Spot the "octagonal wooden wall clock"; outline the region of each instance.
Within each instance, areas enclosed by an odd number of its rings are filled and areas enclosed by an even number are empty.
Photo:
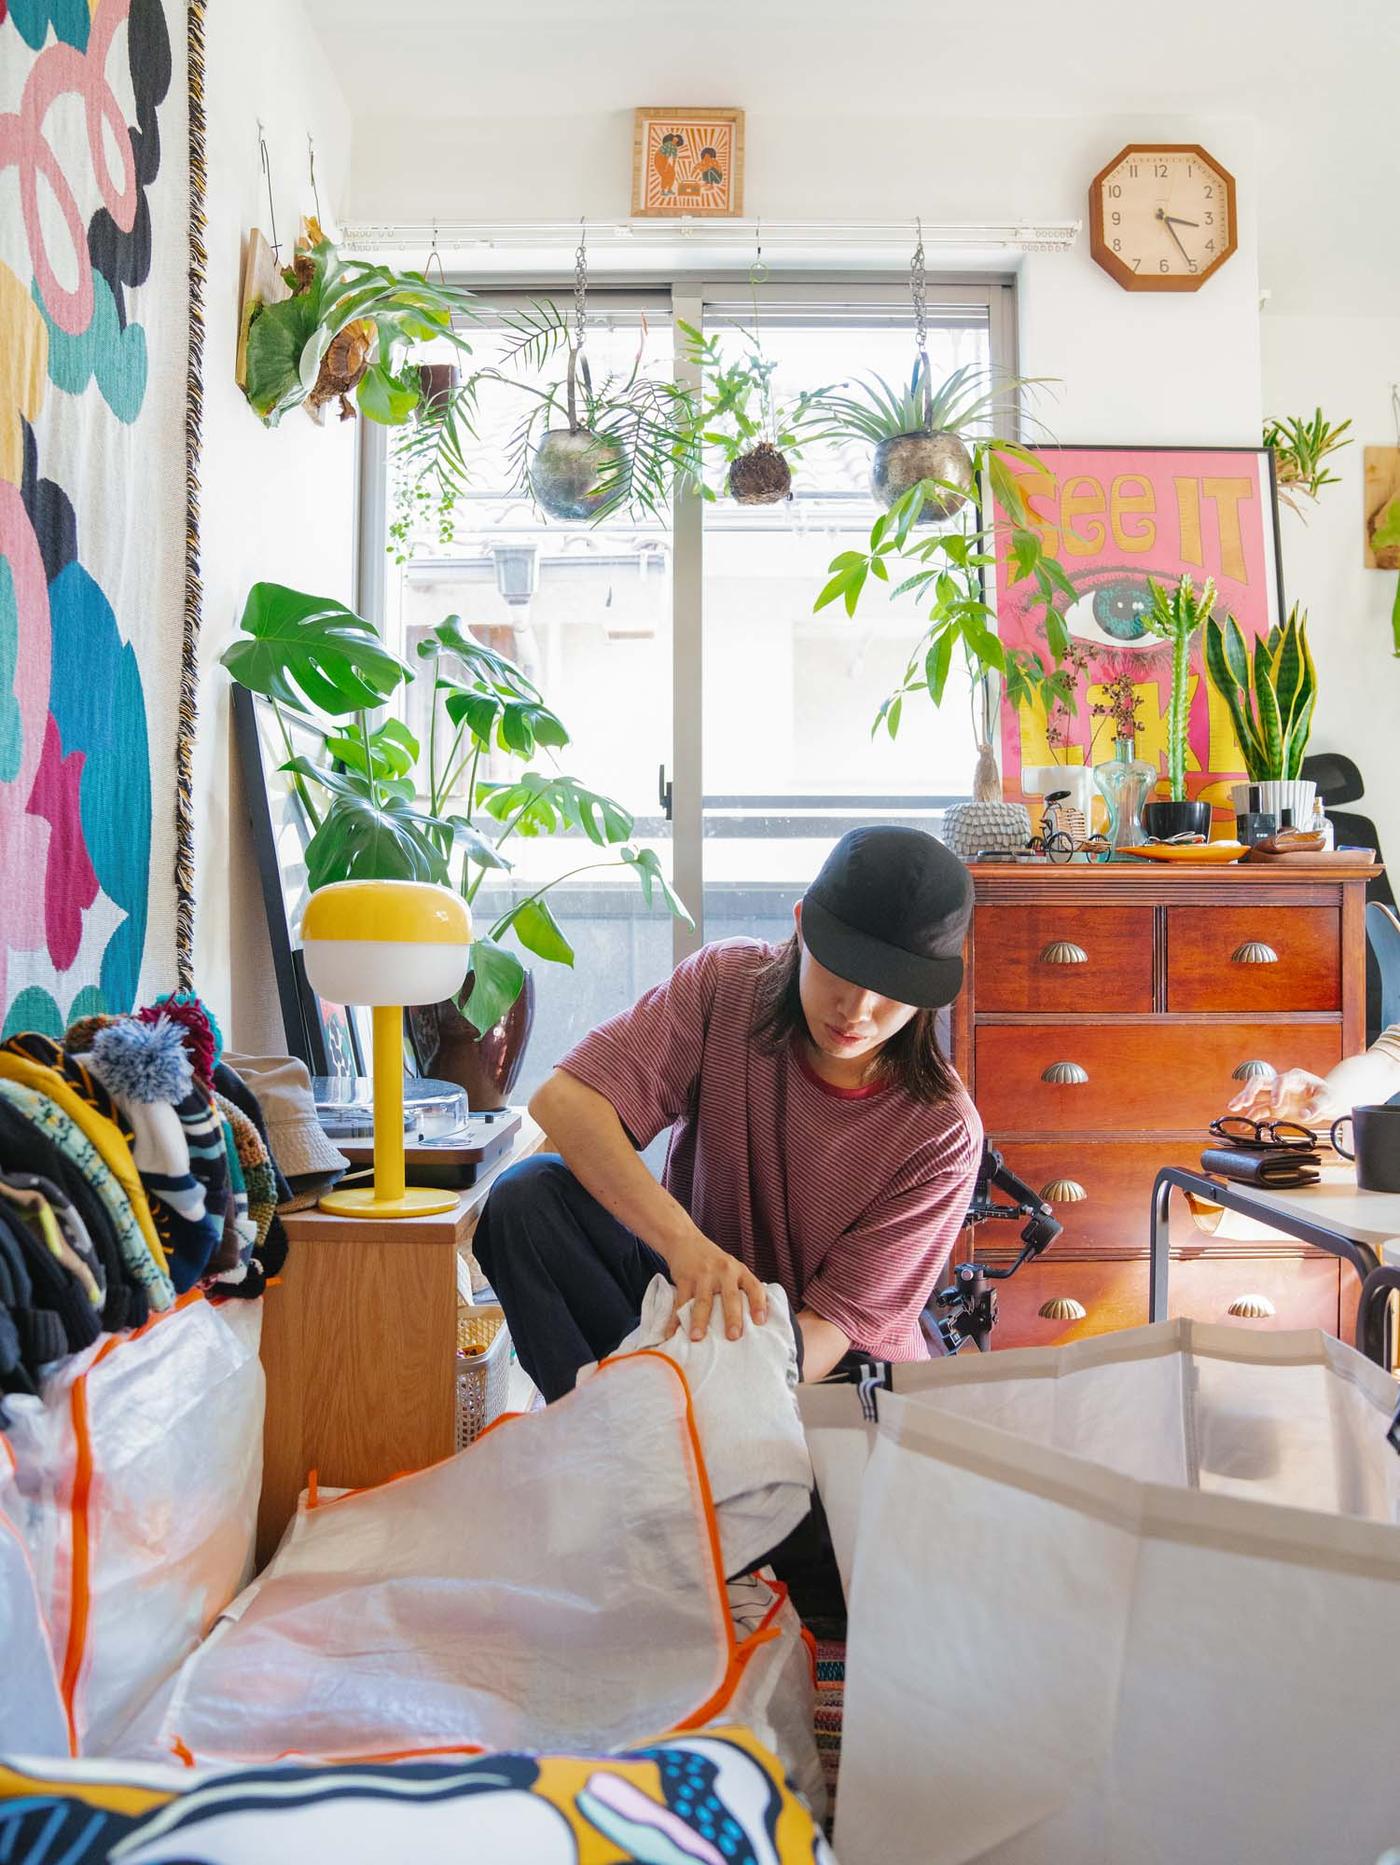
[[[1092,256],[1125,289],[1133,291],[1197,291],[1237,250],[1236,187],[1231,174],[1200,145],[1147,143],[1127,146],[1092,180],[1089,201]]]

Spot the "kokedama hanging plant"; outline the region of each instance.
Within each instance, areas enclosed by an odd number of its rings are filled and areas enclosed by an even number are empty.
[[[802,443],[818,438],[819,405],[829,388],[801,392],[791,404],[779,404],[774,397],[772,379],[776,365],[765,353],[755,330],[741,333],[747,343],[742,356],[727,359],[720,336],[705,337],[697,328],[681,321],[680,328],[688,343],[688,358],[702,370],[702,387],[697,413],[696,454],[711,447],[726,464],[725,487],[739,505],[771,505],[791,497],[791,462],[800,459]],[[696,484],[701,496],[712,501],[719,494],[701,478]]]

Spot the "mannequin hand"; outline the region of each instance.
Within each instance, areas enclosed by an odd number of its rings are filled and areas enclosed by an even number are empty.
[[[745,1301],[756,1324],[762,1325],[766,1318],[766,1292],[762,1284],[747,1267],[696,1230],[693,1238],[673,1248],[667,1260],[675,1290],[675,1311],[670,1332],[673,1336],[680,1328],[679,1311],[687,1301],[693,1301],[689,1335],[695,1342],[703,1339],[708,1330],[713,1302],[717,1297],[722,1304],[727,1337],[733,1341],[741,1336]]]
[[[1301,1069],[1292,1069],[1284,1073],[1260,1077],[1248,1083],[1229,1104],[1229,1112],[1258,1121],[1281,1120],[1306,1125],[1320,1121],[1330,1121],[1345,1110],[1336,1104],[1326,1080]]]

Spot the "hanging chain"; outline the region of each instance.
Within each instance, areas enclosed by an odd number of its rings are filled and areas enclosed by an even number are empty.
[[[925,350],[927,330],[925,258],[921,219],[916,219],[916,245],[913,252],[910,269],[910,284],[915,323],[916,350],[921,353]]]
[[[279,245],[276,228],[275,213],[269,157],[262,120],[258,118],[257,123],[260,160],[267,186],[272,250],[275,262],[280,262]]]
[[[580,217],[580,241],[576,251],[575,264],[575,347],[581,350],[584,344],[586,324],[586,298],[588,281],[585,219]]]

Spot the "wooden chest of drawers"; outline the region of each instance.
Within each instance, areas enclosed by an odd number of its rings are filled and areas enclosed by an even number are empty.
[[[1322,1072],[1364,1045],[1364,870],[1342,877],[1252,865],[1207,870],[1145,865],[974,868],[977,902],[968,946],[966,986],[951,1015],[954,1059],[1007,1163],[1051,1199],[1066,1230],[1049,1254],[1001,1289],[997,1346],[1051,1344],[1147,1320],[1147,1225],[1151,1182],[1163,1164],[1198,1164],[1209,1121],[1223,1112],[1253,1062]],[[1171,1280],[1172,1312],[1254,1327],[1343,1326],[1355,1296],[1350,1272],[1319,1252],[1277,1241],[1222,1241],[1179,1224]],[[989,1228],[978,1235],[978,1250],[990,1260],[1007,1255],[1010,1239]]]

